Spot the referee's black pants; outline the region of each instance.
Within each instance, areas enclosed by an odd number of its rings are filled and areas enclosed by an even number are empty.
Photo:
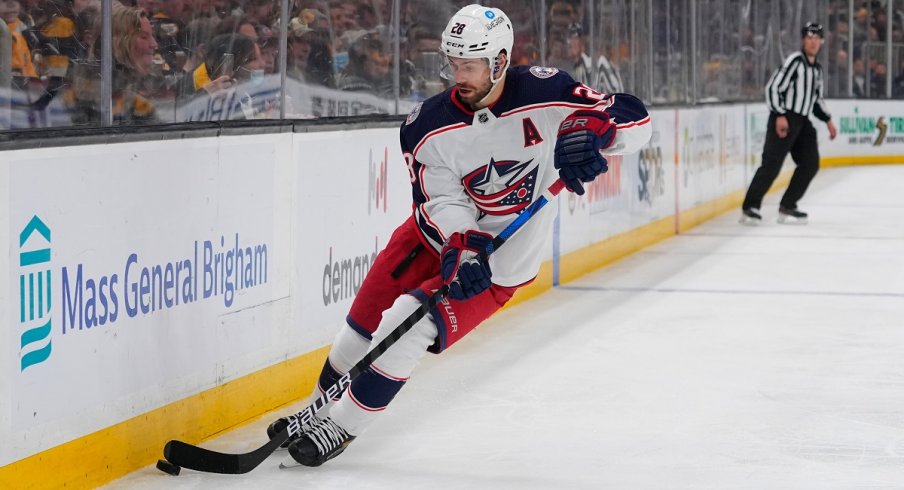
[[[776,113],[769,115],[761,165],[757,170],[748,189],[743,204],[743,209],[761,208],[762,199],[780,172],[786,156],[790,152],[796,166],[789,185],[780,202],[781,207],[796,209],[798,200],[802,197],[819,168],[819,156],[816,131],[808,117],[789,112],[785,114],[789,125],[788,135],[784,138],[779,138],[775,131]]]

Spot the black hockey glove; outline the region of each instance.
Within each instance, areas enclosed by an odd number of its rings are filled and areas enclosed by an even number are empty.
[[[489,266],[486,248],[494,238],[489,234],[473,230],[462,233],[455,233],[451,235],[444,245],[441,254],[441,271],[443,282],[450,287],[449,297],[458,300],[465,300],[482,292],[490,287],[492,274]]]
[[[600,154],[600,150],[607,148],[614,142],[617,127],[610,120],[606,113],[595,110],[578,110],[570,115],[561,123],[555,148],[554,165],[559,171],[559,176],[569,190],[579,195],[583,195],[585,191],[582,183],[590,182],[599,175],[608,171],[607,160]]]

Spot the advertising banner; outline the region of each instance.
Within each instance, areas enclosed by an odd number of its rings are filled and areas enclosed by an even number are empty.
[[[744,182],[745,186],[749,184],[753,177],[757,169],[761,165],[763,148],[768,124],[769,111],[765,104],[753,104],[745,106],[746,113],[747,155],[744,166]]]
[[[674,211],[674,110],[650,112],[653,132],[650,142],[636,154],[608,157],[608,171],[585,187],[586,192],[582,197],[566,191],[560,195],[560,253],[564,254],[580,249],[617,234],[668,216]]]
[[[280,112],[280,76],[270,75],[257,84],[245,83],[228,90],[212,94],[200,90],[195,97],[177,106],[174,120],[178,122],[199,121],[212,121],[236,119],[278,119]],[[396,101],[391,97],[381,97],[370,93],[343,91],[315,85],[306,84],[290,78],[286,80],[286,117],[290,119],[305,119],[323,117],[337,117],[376,114],[396,114]],[[399,104],[399,114],[408,113],[417,103],[412,101],[402,100]]]
[[[210,138],[170,147],[160,142],[19,151],[5,155],[10,181],[7,285],[11,294],[4,313],[5,378],[9,379],[9,418],[1,436],[0,465],[109,425],[215,385],[280,356],[274,352],[273,324],[280,298],[289,296],[285,244],[276,242],[276,228],[287,226],[285,192],[273,192],[279,176],[277,147],[287,147],[290,135],[263,135],[235,140]],[[248,322],[231,321],[238,314]]]
[[[298,230],[295,255],[298,261],[295,279],[300,297],[293,303],[295,318],[302,319],[306,328],[297,346],[302,352],[332,341],[377,254],[385,247],[393,230],[411,214],[412,197],[407,168],[398,143],[398,128],[358,130],[353,133],[312,133],[295,135],[294,150],[299,163],[297,180],[298,204],[293,226]]]
[[[680,209],[683,211],[745,187],[745,174],[744,165],[747,155],[747,146],[745,140],[745,119],[743,106],[720,105],[691,109],[679,109],[678,114],[678,150],[679,155],[678,190]]]
[[[411,215],[411,181],[398,144],[398,127],[386,128],[234,136],[4,151],[0,168],[0,231],[8,246],[0,261],[0,333],[4,347],[0,354],[0,467],[313,350],[331,342],[376,258],[397,226]],[[609,171],[588,185],[582,198],[565,191],[558,198],[558,232],[549,234],[543,260],[573,252],[633,229],[709,204],[746,186],[759,164],[769,114],[762,103],[651,111],[653,136],[636,154],[609,158]],[[822,156],[863,157],[904,154],[904,121],[887,102],[829,101],[840,136],[830,143],[824,124],[816,121]],[[302,96],[290,95],[293,118],[394,111],[394,105],[361,95],[305,87]],[[198,99],[179,114],[187,120],[247,117],[241,97],[220,101]],[[279,99],[266,80],[251,97],[253,117],[279,108],[268,103]]]
[[[813,123],[818,132],[820,153],[822,157],[843,157],[856,156],[861,157],[893,155],[897,156],[904,155],[904,113],[901,109],[901,104],[884,101],[852,100],[833,100],[826,103],[839,133],[834,141],[828,139],[828,131],[825,124],[812,117]]]

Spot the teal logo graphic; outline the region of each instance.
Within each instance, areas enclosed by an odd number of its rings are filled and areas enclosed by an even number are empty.
[[[20,350],[20,360],[21,372],[33,365],[46,361],[51,353],[51,272],[50,268],[51,254],[51,231],[47,225],[34,215],[21,232],[19,238],[19,265],[20,269],[19,282],[19,319],[21,335]]]

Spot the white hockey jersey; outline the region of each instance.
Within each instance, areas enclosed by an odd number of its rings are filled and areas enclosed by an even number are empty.
[[[618,127],[614,144],[601,153],[609,155],[637,152],[651,136],[650,118],[642,102],[629,94],[603,95],[573,80],[568,74],[553,68],[518,66],[508,70],[502,95],[492,106],[473,112],[459,101],[455,87],[426,100],[412,111],[401,129],[401,147],[407,163],[413,188],[414,214],[425,243],[439,253],[444,242],[452,233],[475,229],[496,235],[558,179],[558,172],[554,167],[553,156],[559,124],[566,116],[579,109],[604,110]],[[493,283],[503,286],[519,286],[533,279],[539,270],[544,245],[556,212],[554,200],[490,257]]]

